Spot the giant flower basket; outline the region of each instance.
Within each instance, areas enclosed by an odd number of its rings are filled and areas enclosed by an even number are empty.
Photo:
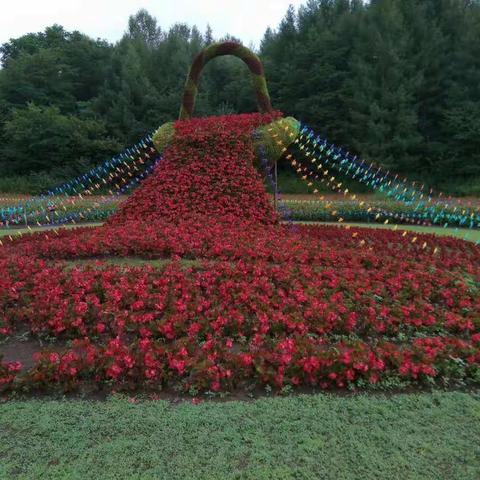
[[[110,182],[122,190],[130,176],[140,185],[102,226],[49,230],[4,240],[0,248],[0,349],[9,353],[0,362],[0,391],[88,389],[201,392],[240,392],[266,388],[286,392],[296,388],[333,389],[422,385],[464,385],[480,383],[480,248],[470,242],[399,231],[296,225],[281,220],[263,183],[277,161],[290,164],[316,194],[320,182],[354,199],[338,179],[344,174],[388,191],[404,202],[422,196],[430,216],[450,214],[439,202],[426,202],[430,192],[419,190],[390,175],[382,173],[315,136],[296,121],[272,109],[261,61],[245,47],[230,42],[208,47],[195,59],[188,77],[179,121],[165,124],[122,157],[99,169],[65,187],[66,197],[94,194],[95,186]],[[210,59],[227,54],[241,58],[251,71],[260,113],[192,119],[202,68]],[[20,358],[23,344],[18,338],[28,339],[34,355]]]

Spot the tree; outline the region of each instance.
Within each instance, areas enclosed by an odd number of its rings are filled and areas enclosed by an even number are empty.
[[[30,103],[26,109],[14,109],[4,127],[5,136],[9,141],[1,147],[1,167],[4,175],[26,174],[32,172],[46,171],[47,172],[63,170],[71,174],[111,156],[119,148],[119,144],[107,137],[105,125],[102,121],[92,118],[81,118],[70,115],[62,115],[58,107],[41,107]]]
[[[276,29],[267,28],[260,49],[274,107],[307,123],[322,136],[392,170],[436,183],[460,182],[480,176],[480,2],[476,0],[317,0],[308,0],[298,11],[291,6]],[[89,38],[79,32],[69,32],[58,25],[11,40],[0,47],[0,164],[6,171],[23,172],[73,165],[80,158],[98,158],[89,147],[98,141],[100,153],[115,142],[126,146],[166,122],[177,118],[186,76],[194,57],[215,39],[210,26],[203,35],[196,27],[179,23],[164,31],[145,9],[130,16],[124,37],[115,45]],[[242,62],[231,56],[210,62],[202,74],[195,115],[206,115],[255,111],[256,107],[249,71]],[[48,160],[38,133],[52,137],[43,141],[53,156]],[[73,130],[81,133],[82,141],[74,140]],[[30,135],[37,147],[30,150]],[[223,40],[240,41],[227,35]]]
[[[153,48],[158,47],[158,46],[162,40],[162,33],[161,29],[157,24],[157,20],[149,14],[147,10],[141,9],[134,15],[130,16],[128,24],[128,31],[126,36],[133,40],[136,40],[147,45],[148,47]]]
[[[136,141],[152,131],[159,123],[161,113],[158,108],[158,93],[144,72],[141,58],[134,44],[128,38],[124,38],[115,49],[105,83],[95,103],[95,111],[106,121],[109,131],[114,138],[121,139],[125,146]]]
[[[397,2],[393,0],[372,0],[367,14],[363,16],[350,61],[350,77],[346,82],[346,105],[350,112],[349,116],[351,137],[351,144],[356,151],[390,169],[415,174],[411,167],[415,164],[415,154],[422,139],[418,130],[418,106],[415,100],[415,94],[422,80],[422,72],[418,70],[410,55],[412,49],[410,32]]]
[[[56,24],[46,28],[45,32],[35,33],[30,33],[16,39],[12,39],[8,42],[3,44],[0,48],[0,53],[3,67],[7,67],[10,61],[16,59],[23,54],[34,54],[43,49],[48,49],[57,48],[64,44],[67,40],[70,34],[64,30],[62,26]]]
[[[297,20],[294,8],[290,6],[285,16],[282,20],[277,33],[268,28],[261,43],[261,57],[264,63],[268,83],[272,99],[273,105],[277,108],[289,113],[295,113],[295,97],[291,96],[292,86],[295,87],[296,65],[296,55],[298,51],[297,32],[296,24]]]
[[[436,176],[443,180],[447,175],[451,181],[452,173],[462,179],[476,177],[480,179],[480,48],[478,40],[480,33],[480,4],[476,1],[466,1],[460,2],[442,2],[443,11],[441,28],[443,28],[451,48],[448,53],[443,72],[445,76],[444,84],[444,107],[441,112],[439,123],[439,130],[442,137],[442,150],[437,167],[442,173]],[[446,18],[452,19],[447,23]]]
[[[211,28],[210,24],[207,24],[207,26],[205,34],[205,44],[206,46],[211,45],[214,41],[212,28]]]
[[[26,35],[3,45],[0,50],[4,67],[0,72],[0,103],[4,109],[15,107],[24,106],[29,102],[34,102],[38,105],[56,105],[64,112],[74,112],[78,106],[78,102],[87,102],[97,95],[99,88],[104,83],[106,66],[112,50],[106,42],[92,40],[78,32],[67,33],[62,27],[56,25],[46,29],[44,33]]]
[[[39,105],[56,105],[63,111],[70,112],[75,109],[76,100],[74,94],[75,86],[73,82],[75,70],[64,61],[57,49],[41,49],[34,53],[24,53],[15,58],[9,60],[8,67],[0,72],[0,101],[5,109],[25,106],[29,102],[34,102]]]
[[[288,97],[295,99],[292,108],[315,129],[335,142],[346,145],[350,143],[350,125],[347,119],[349,113],[346,100],[348,93],[346,86],[351,76],[351,67],[350,62],[358,35],[358,25],[364,13],[362,4],[358,2],[351,2],[344,0],[337,0],[329,2],[317,2],[311,1],[299,11],[298,19],[299,27],[298,44],[305,46],[297,51],[295,63],[295,73],[291,75],[292,82]]]

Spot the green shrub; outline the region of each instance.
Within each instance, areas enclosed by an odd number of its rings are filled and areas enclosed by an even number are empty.
[[[387,200],[374,198],[368,201],[368,204],[360,205],[360,202],[349,200],[336,200],[330,204],[330,208],[327,208],[326,202],[307,200],[294,200],[290,199],[282,200],[280,197],[280,206],[285,218],[289,220],[297,221],[335,222],[340,218],[347,222],[384,223],[387,218],[389,223],[406,224],[412,223],[407,218],[413,219],[417,222],[429,221],[428,215],[415,210],[415,206]],[[441,217],[435,224],[441,225],[448,222],[452,227],[459,224],[452,218]],[[388,212],[390,216],[381,213]],[[371,211],[368,211],[369,207],[373,207]]]
[[[16,175],[4,177],[0,177],[0,193],[17,194],[28,194],[37,195],[64,181],[64,179],[59,178],[45,172],[40,172],[22,176]]]
[[[476,177],[471,178],[466,178],[452,181],[452,182],[440,184],[438,189],[448,194],[453,195],[459,197],[464,197],[469,196],[480,197],[480,178]]]
[[[157,129],[153,136],[153,142],[155,147],[159,153],[162,153],[168,145],[172,142],[175,135],[175,131],[174,122],[167,122]]]

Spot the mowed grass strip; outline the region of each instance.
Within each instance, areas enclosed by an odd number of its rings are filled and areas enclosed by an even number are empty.
[[[480,398],[477,394],[453,392],[391,396],[349,396],[319,395],[264,399],[248,402],[181,404],[174,406],[164,401],[139,401],[132,403],[125,398],[112,398],[104,402],[75,400],[65,401],[10,401],[0,406],[0,479],[138,479],[209,479],[328,479],[477,480],[480,476]]]
[[[49,232],[54,233],[54,230],[67,229],[71,229],[85,227],[94,227],[101,226],[103,223],[85,223],[81,224],[75,224],[64,225],[56,227],[48,226],[43,227],[21,228],[0,228],[0,237],[6,237],[10,236],[13,238],[23,235],[29,234],[37,232],[44,232],[48,234]]]

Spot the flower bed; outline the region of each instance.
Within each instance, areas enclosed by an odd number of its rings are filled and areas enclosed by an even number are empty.
[[[212,218],[222,223],[237,223],[238,221],[263,224],[275,222],[277,218],[263,186],[260,175],[253,166],[255,155],[253,143],[253,133],[256,128],[275,119],[280,114],[264,115],[238,115],[234,117],[211,117],[206,119],[178,122],[175,127],[177,136],[174,144],[166,149],[163,160],[156,170],[144,183],[141,189],[136,190],[111,218],[108,223],[113,226],[134,221],[179,223],[186,224],[199,218]]]
[[[331,227],[280,225],[253,165],[252,130],[272,117],[253,115],[189,121],[176,124],[177,137],[153,175],[130,197],[104,227],[36,234],[18,239],[0,249],[0,339],[26,331],[35,336],[55,338],[57,343],[36,353],[34,367],[18,374],[18,365],[0,367],[0,378],[8,378],[0,388],[47,388],[57,385],[70,390],[84,383],[115,388],[178,388],[186,392],[236,390],[268,385],[278,389],[309,385],[323,388],[441,381],[445,383],[480,383],[480,247],[459,240],[422,235],[414,237],[393,232]],[[163,267],[110,264],[110,260],[128,257],[169,260]],[[184,259],[198,260],[185,266]]]

